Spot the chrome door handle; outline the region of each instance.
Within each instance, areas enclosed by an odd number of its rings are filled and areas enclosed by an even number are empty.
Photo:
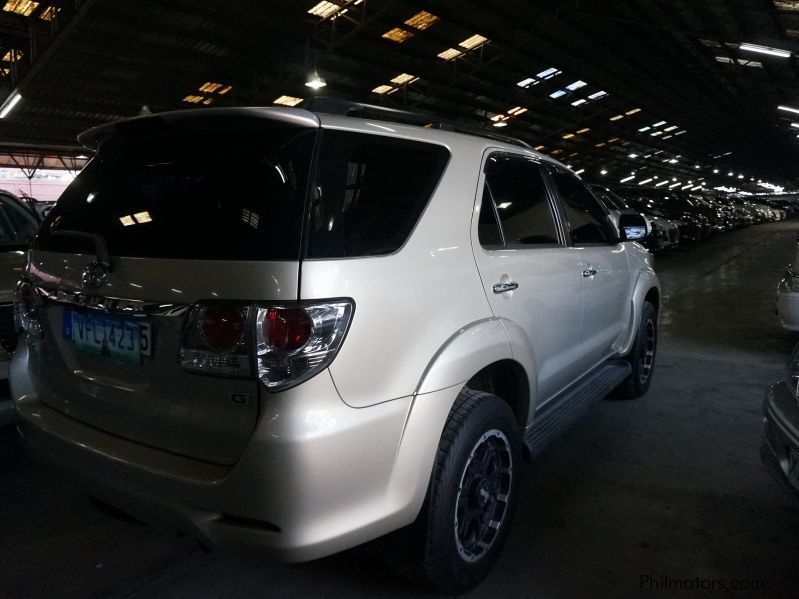
[[[503,293],[517,289],[519,286],[517,282],[512,281],[507,283],[498,283],[493,285],[493,293],[498,294]]]
[[[597,270],[593,268],[591,268],[584,270],[583,273],[582,273],[584,277],[589,277],[593,276],[597,274]]]

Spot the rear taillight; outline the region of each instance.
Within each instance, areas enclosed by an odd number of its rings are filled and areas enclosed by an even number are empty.
[[[251,361],[246,332],[246,325],[251,306],[245,304],[214,302],[196,304],[189,316],[179,357],[181,367],[186,371],[215,375],[239,377],[247,377],[251,375]]]
[[[253,353],[258,378],[269,391],[285,390],[311,378],[330,364],[341,346],[352,318],[354,303],[350,300],[334,300],[323,302],[271,305],[218,302],[205,302],[195,305],[189,316],[180,353],[180,365],[186,371],[215,375],[242,377],[252,376],[251,366]],[[250,333],[254,325],[254,336]]]
[[[293,352],[304,346],[311,337],[313,330],[313,321],[304,308],[268,308],[264,319],[262,333],[266,344],[279,351],[286,352]]]
[[[287,389],[307,380],[328,366],[333,361],[343,341],[352,318],[354,305],[349,299],[309,304],[272,306],[261,306],[257,308],[255,329],[256,335],[256,358],[259,380],[271,391]]]
[[[15,325],[18,331],[24,331],[32,335],[41,336],[42,332],[41,325],[38,317],[37,306],[38,295],[33,285],[29,282],[25,280],[20,280],[17,284],[15,291],[14,312]]]

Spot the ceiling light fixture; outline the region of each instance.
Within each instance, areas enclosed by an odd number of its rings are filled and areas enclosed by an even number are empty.
[[[799,114],[799,109],[786,106],[782,105],[780,105],[779,107],[778,105],[778,110],[782,110],[785,111]]]
[[[22,98],[21,94],[17,91],[13,91],[7,98],[0,107],[0,120],[6,117]]]
[[[630,176],[621,180],[620,179],[620,183],[624,183],[632,180],[636,177],[633,175],[634,176]]]
[[[317,70],[314,70],[309,76],[308,80],[305,83],[306,86],[315,89],[319,89],[327,85],[324,79],[321,78]]]
[[[792,56],[792,52],[782,49],[775,48],[748,43],[742,43],[739,47],[740,50],[770,55],[784,58],[788,58]]]

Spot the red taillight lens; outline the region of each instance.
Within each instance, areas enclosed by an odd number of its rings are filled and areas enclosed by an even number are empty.
[[[221,352],[233,350],[243,341],[245,330],[245,317],[241,310],[227,306],[208,306],[203,311],[201,318],[201,336],[210,349]]]
[[[269,308],[263,324],[263,337],[271,347],[279,351],[290,352],[298,350],[306,344],[312,335],[313,323],[307,312],[303,309]]]

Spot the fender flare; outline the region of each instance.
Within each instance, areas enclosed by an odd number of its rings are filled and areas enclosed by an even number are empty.
[[[640,322],[641,309],[647,295],[654,289],[660,298],[661,293],[659,281],[655,272],[651,267],[641,268],[637,274],[631,301],[630,322],[626,339],[619,349],[619,355],[625,356],[631,351]],[[660,313],[658,309],[658,318]]]
[[[438,349],[428,364],[414,392],[415,396],[429,393],[467,382],[472,376],[491,363],[504,359],[514,359],[508,334],[500,318],[491,317],[476,321],[458,330]]]

